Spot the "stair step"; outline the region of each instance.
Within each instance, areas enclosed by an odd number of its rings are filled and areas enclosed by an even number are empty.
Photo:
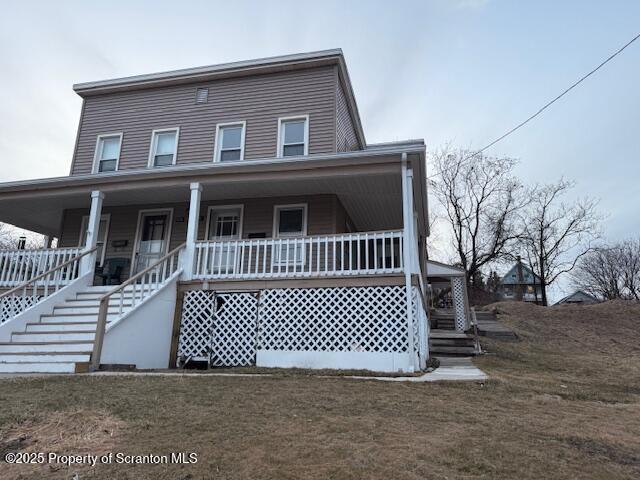
[[[85,291],[81,292],[76,292],[76,299],[80,300],[81,299],[88,300],[99,299],[103,297],[103,296],[109,292],[106,291],[102,292]],[[133,295],[133,290],[125,290],[124,294],[125,298],[131,298]],[[119,292],[115,294],[114,293],[113,298],[120,298],[120,292]],[[139,293],[139,288],[138,291]]]
[[[25,362],[23,363],[0,363],[0,373],[75,373],[76,369],[76,362]]]
[[[459,355],[470,356],[475,355],[475,351],[474,347],[464,347],[438,346],[434,346],[430,348],[430,354],[437,355]]]
[[[435,346],[452,346],[469,347],[473,348],[475,344],[474,339],[440,339],[434,338],[436,339],[430,339],[430,345]]]
[[[60,314],[54,314],[50,315],[42,315],[40,318],[40,323],[90,323],[97,322],[97,314],[70,314],[66,315]],[[107,321],[112,321],[118,318],[120,316],[117,314],[107,314]]]
[[[76,314],[92,314],[97,315],[99,312],[99,306],[63,306],[55,306],[53,310],[54,315],[61,314],[59,315]],[[119,314],[119,308],[116,306],[110,306],[107,313],[115,314]],[[130,307],[126,307],[122,309],[124,314],[132,308]]]
[[[99,307],[100,303],[98,299],[70,299],[72,300],[67,300],[62,304],[57,305],[55,306],[74,307]],[[110,307],[119,306],[120,304],[120,298],[111,298],[109,304]],[[132,306],[132,299],[130,298],[126,299],[126,297],[123,302],[123,306]]]
[[[97,324],[97,320],[92,322],[58,322],[36,323],[27,323],[25,331],[27,333],[43,332],[78,331],[95,331]]]
[[[90,359],[90,353],[86,352],[68,352],[62,353],[40,352],[16,352],[12,353],[0,353],[0,363],[38,363],[61,362],[88,362]]]
[[[95,335],[95,331],[67,331],[63,332],[50,331],[46,332],[31,333],[27,332],[12,332],[11,341],[17,343],[50,342],[86,341],[93,342]]]
[[[70,342],[22,342],[18,343],[12,342],[8,342],[0,343],[0,354],[5,353],[46,353],[91,352],[93,349],[93,343],[84,341]]]
[[[473,336],[463,332],[436,329],[432,329],[429,333],[429,338],[464,338],[473,339]]]

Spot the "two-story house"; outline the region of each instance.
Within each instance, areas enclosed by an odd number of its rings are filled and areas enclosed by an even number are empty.
[[[425,239],[428,233],[425,146],[422,140],[367,145],[342,50],[331,50],[78,84],[73,88],[83,101],[69,176],[0,184],[0,220],[57,239],[56,248],[0,252],[0,307],[0,371],[72,371],[116,364],[150,368],[172,367],[194,361],[207,361],[213,366],[246,365],[317,368],[362,368],[381,371],[412,371],[424,368],[428,355],[428,323],[425,308]]]

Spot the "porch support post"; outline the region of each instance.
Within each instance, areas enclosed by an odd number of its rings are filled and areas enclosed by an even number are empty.
[[[97,243],[101,216],[102,208],[104,197],[104,193],[97,191],[92,191],[91,196],[91,203],[90,212],[87,224],[86,241],[84,248],[84,251],[90,250],[96,247]],[[95,252],[90,255],[87,255],[81,259],[81,266],[80,270],[83,275],[94,271],[97,256],[97,252]]]
[[[183,259],[183,278],[186,280],[191,280],[194,274],[195,252],[195,245],[197,240],[199,223],[202,186],[200,183],[195,182],[190,184],[190,204],[187,230],[186,243]]]
[[[413,256],[415,249],[413,245],[413,189],[412,172],[407,166],[407,153],[402,153],[401,181],[402,185],[403,221],[403,266],[405,277],[406,306],[407,328],[407,351],[411,365],[410,369],[413,371],[417,368],[415,357],[414,336],[413,323],[412,294],[411,273],[413,269]]]

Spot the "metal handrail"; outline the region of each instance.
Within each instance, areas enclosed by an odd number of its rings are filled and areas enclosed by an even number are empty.
[[[65,267],[87,255],[97,250],[97,246],[89,250],[88,250],[45,272],[12,289],[0,294],[0,299],[10,295],[17,291],[28,288],[29,284],[34,283],[43,278]],[[45,284],[45,293],[47,290],[48,284]],[[38,287],[35,284],[34,289]]]
[[[186,244],[183,243],[149,266],[140,272],[131,277],[120,285],[100,297],[99,309],[93,351],[91,357],[91,369],[94,371],[99,368],[101,353],[105,335],[109,304],[110,299],[116,294],[120,292],[120,299],[119,314],[121,315],[123,310],[124,292],[126,287],[133,284],[134,290],[132,293],[132,307],[135,306],[135,287],[137,280],[152,272],[163,264],[163,278],[167,273],[167,267],[166,262],[184,248]],[[168,270],[168,276],[161,281],[156,280],[156,289],[176,272],[180,269],[173,270],[173,262],[170,262]],[[143,283],[142,288],[140,302],[144,301],[144,291],[145,287]],[[148,294],[151,294],[151,286],[149,286]]]

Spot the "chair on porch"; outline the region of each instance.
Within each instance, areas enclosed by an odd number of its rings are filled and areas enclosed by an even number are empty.
[[[111,285],[117,285],[122,283],[122,277],[130,265],[130,260],[126,258],[110,258],[105,260],[103,267],[96,267],[96,276],[102,278],[102,286]]]

